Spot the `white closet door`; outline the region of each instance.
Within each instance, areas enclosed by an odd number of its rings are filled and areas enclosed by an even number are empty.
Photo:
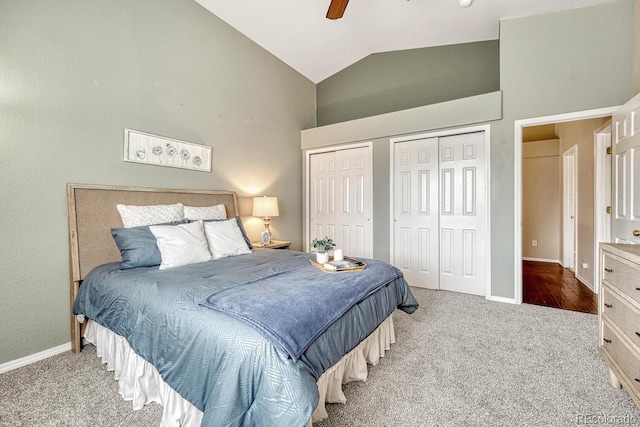
[[[614,187],[613,192],[613,204],[614,210],[612,235],[616,243],[629,243],[640,244],[640,93],[630,100],[613,115],[613,136],[612,140],[613,174]]]
[[[394,265],[400,269],[411,286],[435,289],[439,289],[438,200],[438,137],[395,143],[394,146]]]
[[[485,295],[486,257],[486,192],[484,132],[441,137],[439,141],[440,196],[440,289],[480,295]]]
[[[336,172],[335,151],[326,153],[314,154],[310,156],[310,180],[309,184],[310,188],[310,205],[309,209],[310,217],[310,233],[311,239],[316,238],[321,238],[325,236],[335,240],[336,234]]]
[[[345,254],[357,257],[372,257],[372,182],[371,149],[366,147],[335,151],[337,196],[336,223],[336,232],[335,239],[337,247],[343,248]]]
[[[393,264],[402,270],[410,285],[482,295],[486,295],[486,270],[487,208],[486,203],[485,138],[484,131],[459,135],[394,143],[393,201],[394,221]]]
[[[338,248],[342,248],[345,255],[357,257],[373,257],[372,188],[372,159],[370,146],[355,148],[309,155],[310,180],[309,185],[309,222],[310,226],[309,235],[310,240],[327,236],[334,240]]]

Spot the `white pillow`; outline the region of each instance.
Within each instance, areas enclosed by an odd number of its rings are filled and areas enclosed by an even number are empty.
[[[209,249],[214,259],[249,253],[251,252],[243,236],[236,219],[234,218],[224,221],[204,222],[204,230]]]
[[[211,256],[204,233],[202,220],[195,222],[173,226],[169,225],[149,226],[149,228],[155,237],[161,256],[160,270],[211,260]]]
[[[129,228],[139,226],[167,223],[184,219],[184,211],[182,203],[167,205],[154,205],[142,206],[117,204],[116,207],[120,215],[125,228]]]
[[[184,206],[184,218],[191,220],[214,220],[225,219],[227,218],[225,204],[218,204],[220,205],[202,207]]]

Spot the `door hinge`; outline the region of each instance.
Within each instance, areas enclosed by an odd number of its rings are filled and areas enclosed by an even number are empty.
[[[612,212],[612,208],[611,206],[607,206],[606,208],[606,212],[607,214],[611,214]]]
[[[612,151],[611,147],[607,147],[606,150],[606,154],[610,155],[612,152]]]

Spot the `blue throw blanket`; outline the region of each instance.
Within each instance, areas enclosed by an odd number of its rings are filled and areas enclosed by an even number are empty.
[[[384,286],[403,276],[399,270],[389,264],[367,259],[367,268],[361,271],[333,274],[323,272],[310,264],[287,271],[277,273],[265,278],[215,292],[200,303],[202,306],[225,313],[250,325],[257,330],[275,346],[291,357],[295,362],[313,342],[334,322],[355,305]],[[398,307],[408,313],[415,311],[415,306]]]

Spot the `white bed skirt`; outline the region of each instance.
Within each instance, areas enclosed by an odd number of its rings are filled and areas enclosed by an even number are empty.
[[[164,382],[156,369],[133,351],[125,339],[107,328],[89,320],[84,332],[85,339],[96,346],[97,354],[107,366],[107,370],[114,371],[115,377],[119,384],[119,393],[125,400],[132,401],[134,410],[141,409],[146,403],[157,402],[163,406],[162,426],[171,427],[176,426],[200,426],[203,413]],[[394,329],[392,316],[389,316],[374,332],[323,374],[317,381],[320,396],[318,404],[307,426],[311,426],[312,422],[319,421],[328,417],[324,403],[345,403],[346,399],[341,386],[351,381],[365,381],[367,377],[367,364],[375,365],[395,341]]]

